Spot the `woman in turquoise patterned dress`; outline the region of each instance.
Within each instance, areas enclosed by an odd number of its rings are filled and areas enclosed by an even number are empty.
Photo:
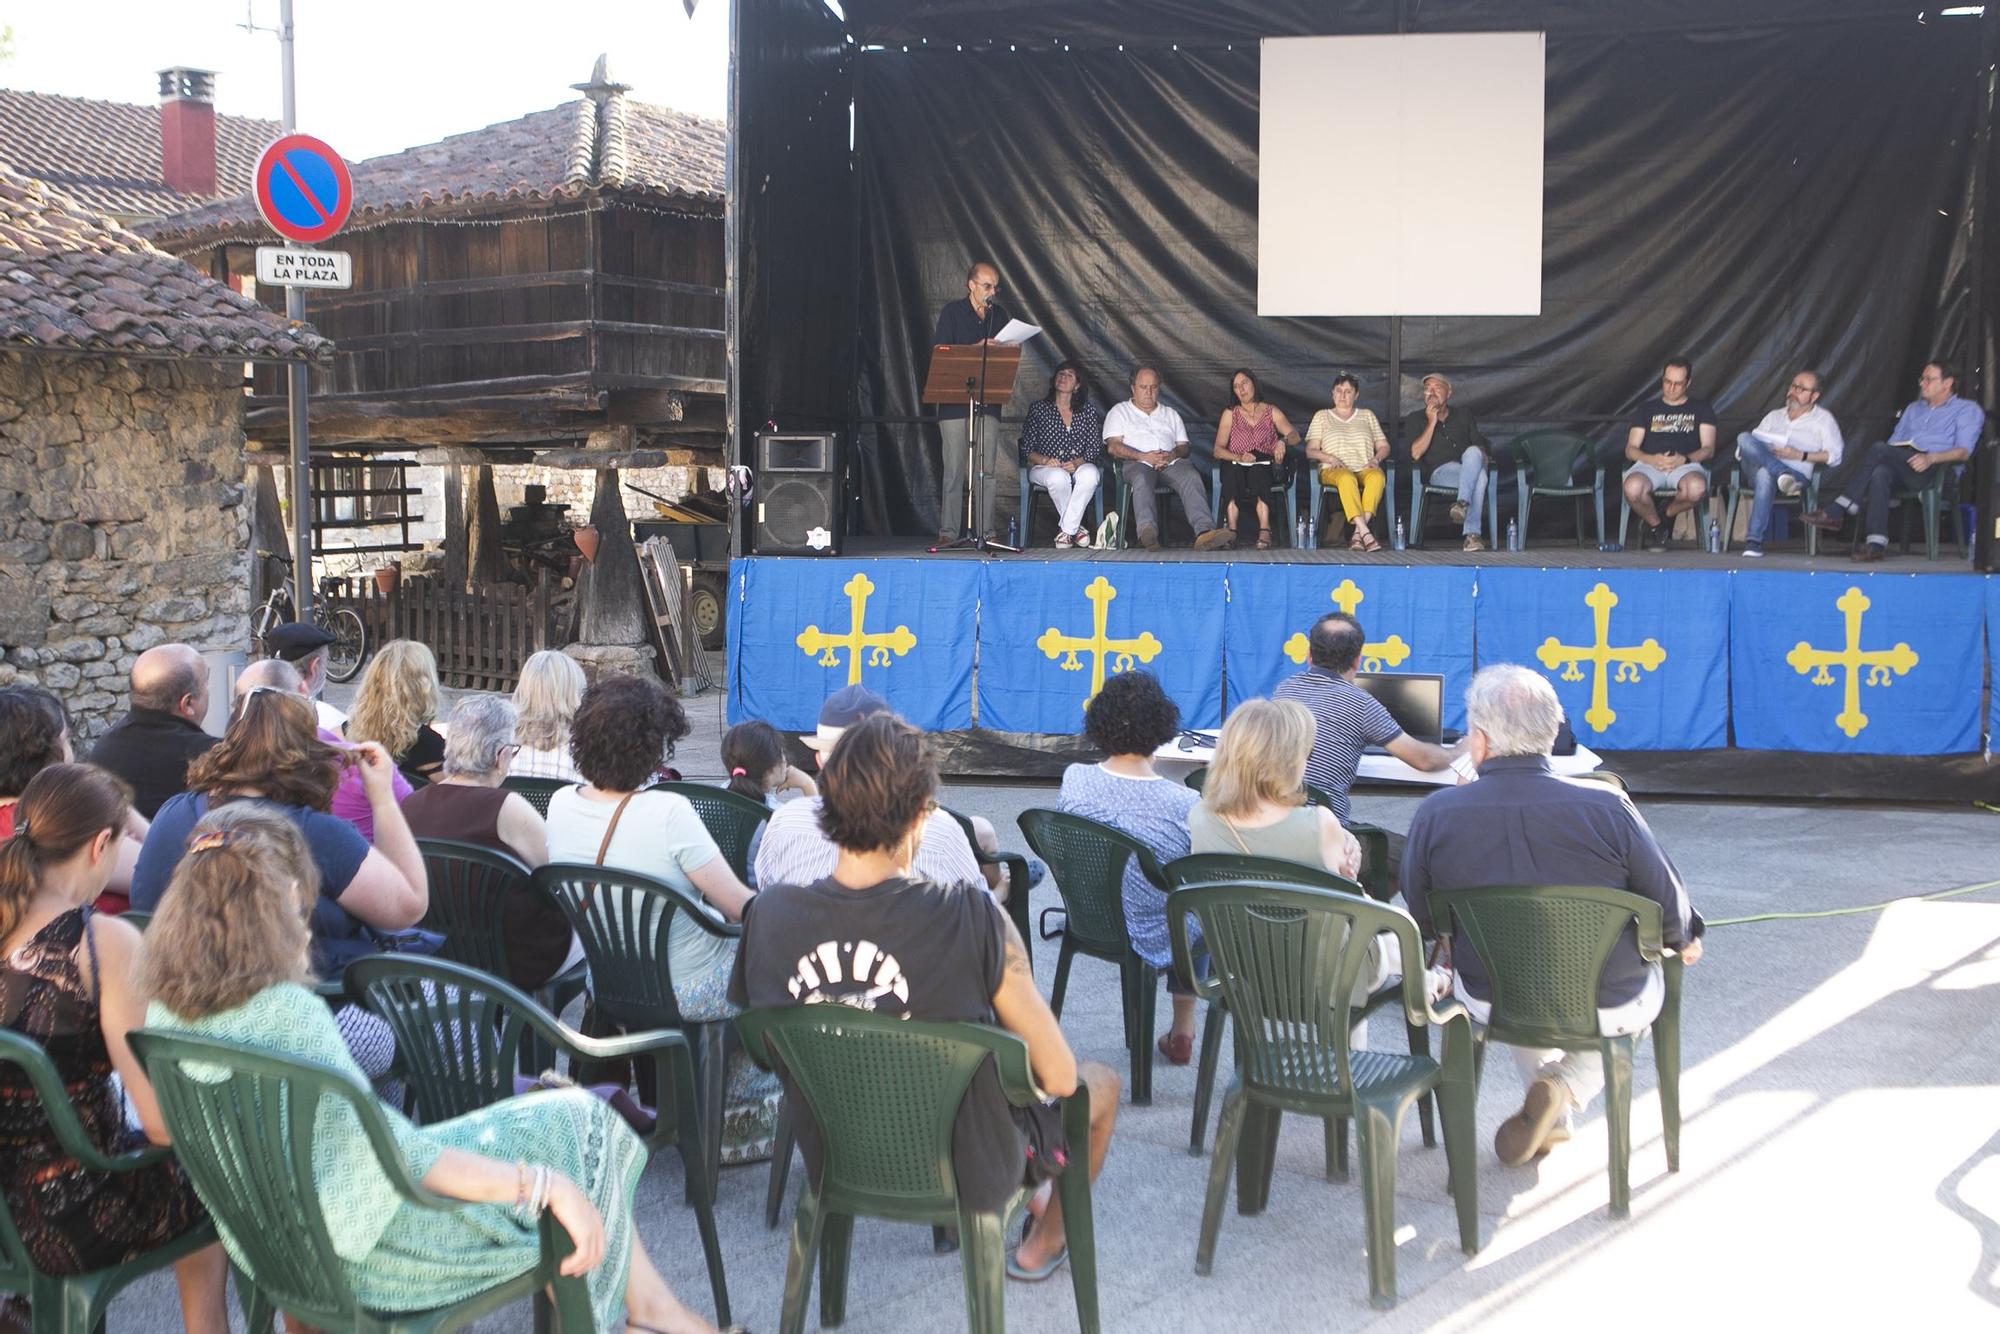
[[[644,1146],[607,1105],[580,1089],[533,1093],[433,1126],[417,1127],[389,1107],[383,1109],[411,1172],[428,1190],[480,1206],[445,1214],[411,1206],[391,1188],[350,1108],[329,1104],[321,1108],[314,1151],[315,1186],[332,1240],[358,1298],[371,1309],[418,1310],[457,1301],[532,1268],[540,1255],[535,1216],[517,1205],[522,1181],[550,1169],[546,1206],[576,1244],[562,1272],[586,1275],[598,1330],[616,1330],[622,1306],[628,1328],[648,1334],[713,1334],[713,1326],[680,1304],[645,1253],[633,1230],[632,1194],[645,1163]],[[256,1046],[343,1070],[367,1086],[325,1004],[310,989],[308,914],[316,897],[316,873],[304,841],[287,818],[246,803],[217,808],[199,821],[147,937],[148,1026]]]

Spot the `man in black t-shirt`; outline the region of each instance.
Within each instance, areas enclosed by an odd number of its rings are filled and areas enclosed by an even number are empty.
[[[1017,934],[995,899],[976,887],[948,887],[910,878],[909,867],[932,806],[938,776],[921,732],[894,715],[880,712],[847,729],[822,763],[820,824],[841,853],[833,875],[812,885],[766,885],[747,907],[728,994],[735,1005],[756,1010],[804,1004],[842,1004],[916,1020],[996,1024],[1024,1039],[1036,1083],[1051,1096],[1067,1096],[1082,1082],[1090,1089],[1089,1172],[1094,1179],[1101,1166],[1118,1106],[1120,1082],[1113,1070],[1096,1063],[1078,1064],[1037,987]],[[973,1077],[953,1131],[954,1165],[960,1194],[974,1210],[997,1208],[1028,1176],[1028,1114],[1009,1105],[989,1062]],[[1031,1280],[1049,1277],[1066,1257],[1059,1203],[1042,1193],[1030,1207],[1039,1218],[1008,1266],[1010,1276]],[[796,1133],[809,1170],[817,1174],[821,1147],[810,1117],[799,1117]]]
[[[1452,384],[1445,375],[1435,372],[1425,376],[1421,384],[1424,407],[1405,416],[1402,429],[1412,463],[1419,467],[1424,484],[1454,487],[1457,495],[1450,509],[1452,520],[1462,525],[1464,551],[1472,552],[1486,549],[1482,534],[1489,462],[1486,439],[1479,432],[1473,415],[1467,408],[1451,406]],[[1421,534],[1411,533],[1412,541],[1421,540]]]
[[[1668,361],[1662,373],[1660,396],[1641,405],[1630,419],[1625,456],[1631,465],[1624,474],[1623,489],[1631,508],[1645,526],[1644,547],[1665,552],[1673,519],[1683,512],[1697,508],[1708,495],[1708,471],[1704,464],[1714,453],[1717,435],[1716,418],[1708,402],[1690,396],[1691,362],[1684,357]],[[1656,511],[1653,492],[1672,488],[1676,493],[1662,512]]]

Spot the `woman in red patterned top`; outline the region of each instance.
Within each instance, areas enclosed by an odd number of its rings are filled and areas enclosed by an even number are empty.
[[[1221,494],[1226,506],[1225,526],[1234,532],[1239,526],[1239,501],[1254,501],[1258,527],[1257,549],[1272,548],[1269,499],[1276,470],[1283,465],[1286,446],[1298,444],[1299,435],[1280,409],[1262,401],[1260,384],[1250,370],[1238,369],[1231,378],[1232,405],[1220,417],[1213,453],[1221,478]]]

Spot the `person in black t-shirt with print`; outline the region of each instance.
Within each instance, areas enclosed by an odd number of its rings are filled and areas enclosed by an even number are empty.
[[[1707,496],[1709,477],[1705,463],[1714,453],[1717,436],[1716,416],[1707,401],[1691,397],[1691,361],[1679,356],[1667,362],[1662,375],[1660,396],[1641,405],[1630,419],[1625,455],[1630,465],[1623,478],[1625,497],[1645,526],[1644,547],[1656,551],[1666,551],[1672,522],[1681,513],[1697,508]],[[1661,513],[1655,509],[1654,491],[1672,488],[1677,492]]]
[[[1121,1093],[1117,1073],[1099,1063],[1078,1063],[1037,987],[1018,935],[993,896],[973,887],[950,887],[911,878],[909,868],[934,802],[938,774],[921,732],[893,714],[879,712],[848,728],[822,763],[820,825],[841,853],[833,875],[810,885],[766,885],[747,907],[728,996],[747,1010],[832,1003],[924,1021],[993,1023],[1024,1039],[1036,1083],[1052,1097],[1067,1096],[1082,1082],[1090,1091],[1089,1172],[1095,1179],[1107,1148]],[[995,1208],[1030,1175],[1027,1128],[1034,1111],[1009,1105],[989,1063],[969,1087],[954,1130],[954,1163],[960,1194],[974,1210]],[[1008,1266],[1010,1277],[1046,1279],[1067,1257],[1059,1204],[1046,1189],[1030,1204],[1038,1219]],[[820,1148],[816,1129],[802,1116],[796,1129],[809,1169],[817,1173]],[[1043,1152],[1068,1150],[1043,1138]],[[1039,1122],[1061,1133],[1052,1115]]]

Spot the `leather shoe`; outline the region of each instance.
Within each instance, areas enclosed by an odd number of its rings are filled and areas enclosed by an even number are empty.
[[[1233,546],[1236,534],[1230,529],[1217,527],[1202,533],[1195,538],[1194,547],[1198,550],[1209,550],[1218,547]]]
[[[1191,1061],[1193,1046],[1193,1035],[1169,1032],[1161,1036],[1156,1043],[1157,1049],[1172,1065],[1186,1066]]]
[[[1552,1133],[1570,1104],[1567,1089],[1558,1079],[1545,1076],[1536,1079],[1529,1087],[1521,1110],[1503,1123],[1496,1132],[1494,1146],[1497,1158],[1507,1166],[1521,1166],[1532,1160],[1549,1144]]]
[[[1146,550],[1157,551],[1161,549],[1161,545],[1158,531],[1156,527],[1146,526],[1139,529],[1139,537],[1140,543]]]
[[[1874,563],[1883,561],[1886,556],[1886,545],[1869,542],[1864,542],[1856,545],[1850,556],[1851,561],[1862,563]]]
[[[1811,526],[1827,530],[1837,530],[1844,524],[1844,516],[1837,515],[1827,508],[1802,513],[1801,521]]]

